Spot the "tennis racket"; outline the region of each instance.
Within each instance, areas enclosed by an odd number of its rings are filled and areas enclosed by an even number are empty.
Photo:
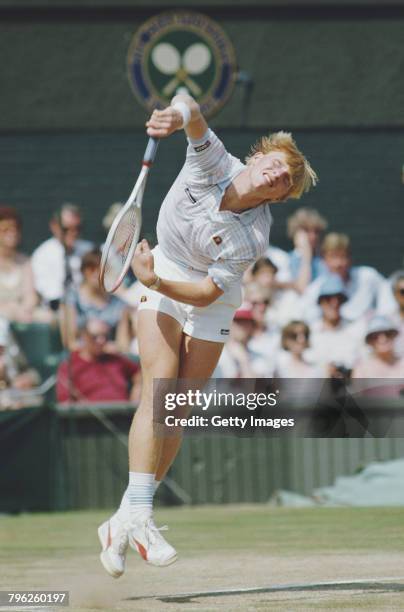
[[[145,188],[149,172],[154,160],[160,139],[150,138],[143,157],[142,166],[139,176],[126,204],[115,218],[107,236],[102,252],[100,268],[100,284],[108,293],[112,293],[119,288],[130,266],[139,237],[142,222],[141,207]]]

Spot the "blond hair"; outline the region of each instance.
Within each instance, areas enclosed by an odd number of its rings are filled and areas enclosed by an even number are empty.
[[[288,218],[287,223],[288,236],[292,238],[299,229],[318,228],[322,232],[327,228],[328,224],[326,220],[314,209],[310,208],[299,208],[295,213]]]
[[[246,164],[258,153],[267,154],[274,151],[277,151],[285,153],[287,161],[291,174],[292,185],[286,197],[298,199],[313,186],[317,185],[318,179],[317,175],[305,157],[299,150],[290,132],[280,131],[267,136],[261,137],[251,148],[250,154],[246,158]]]
[[[339,233],[330,233],[325,236],[321,249],[323,254],[332,251],[338,251],[343,250],[350,254],[350,241],[349,237],[345,234]]]

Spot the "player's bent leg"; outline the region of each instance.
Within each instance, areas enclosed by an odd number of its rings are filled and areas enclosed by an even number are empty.
[[[201,340],[182,334],[178,374],[178,378],[197,379],[200,387],[201,379],[208,380],[216,365],[222,351],[223,343],[219,343]],[[152,520],[137,524],[131,529],[129,542],[146,561],[154,565],[164,566],[172,563],[177,560],[177,554],[174,548],[161,536],[161,529],[157,529]],[[156,474],[156,481],[163,478],[176,455],[181,444],[181,435],[165,437],[158,468]]]
[[[139,313],[138,326],[139,349],[142,368],[142,395],[140,404],[132,423],[129,442],[130,476],[135,482],[134,486],[129,485],[125,501],[117,512],[99,528],[98,533],[102,545],[101,562],[108,573],[116,578],[122,575],[125,569],[125,562],[128,543],[148,562],[158,565],[166,565],[176,560],[176,551],[163,539],[154,523],[152,515],[152,500],[155,486],[154,477],[163,441],[154,435],[153,424],[153,378],[176,378],[178,373],[179,356],[182,334],[182,328],[178,321],[168,315],[150,310],[144,310]]]
[[[150,310],[142,310],[138,316],[138,336],[140,360],[142,368],[142,393],[140,403],[133,420],[129,436],[129,463],[131,471],[155,474],[160,454],[163,439],[155,436],[153,425],[153,380],[159,378],[176,379],[178,375],[180,353],[182,337],[182,327],[179,322],[167,314]]]
[[[195,338],[183,333],[180,354],[180,359],[178,375],[178,379],[187,379],[187,384],[193,379],[197,379],[198,384],[210,378],[216,366],[222,352],[224,344],[219,342],[214,342]],[[156,481],[162,481],[168,470],[175,458],[181,445],[182,439],[181,431],[178,435],[167,437],[164,441],[159,464],[156,473]]]

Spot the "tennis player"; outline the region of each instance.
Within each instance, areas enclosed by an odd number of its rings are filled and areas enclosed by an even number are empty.
[[[189,96],[181,94],[174,97],[169,108],[154,111],[146,125],[148,135],[159,138],[167,137],[177,130],[184,128],[188,141],[185,163],[163,202],[157,224],[158,245],[152,251],[145,239],[137,245],[132,268],[144,287],[138,311],[138,338],[143,380],[142,397],[131,427],[129,443],[129,483],[118,511],[98,529],[102,546],[101,561],[111,576],[118,577],[124,572],[126,551],[129,543],[150,564],[161,566],[169,565],[177,559],[177,552],[163,537],[153,520],[153,495],[176,455],[181,443],[181,436],[158,437],[153,426],[153,379],[164,378],[208,379],[215,368],[228,335],[234,314],[241,302],[241,280],[244,271],[267,250],[271,223],[270,204],[299,197],[317,182],[316,174],[298,148],[289,133],[279,132],[262,138],[254,146],[245,164],[227,152],[222,142],[208,126],[197,103]]]

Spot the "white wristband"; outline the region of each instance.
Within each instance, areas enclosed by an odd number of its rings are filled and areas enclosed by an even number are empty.
[[[191,111],[187,104],[185,102],[180,101],[178,102],[177,102],[173,105],[173,109],[177,110],[181,115],[182,117],[182,123],[181,128],[185,128],[188,124],[190,122],[191,116]]]

